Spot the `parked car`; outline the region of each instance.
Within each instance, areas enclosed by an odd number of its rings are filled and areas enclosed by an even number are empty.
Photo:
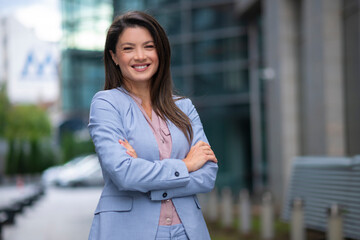
[[[83,156],[75,158],[63,166],[59,166],[53,167],[44,171],[43,176],[43,180],[44,184],[49,185],[55,185],[63,187],[88,186],[99,186],[104,184],[102,173],[98,158],[96,154],[90,154],[92,155]]]
[[[57,178],[60,172],[65,169],[73,166],[87,156],[79,156],[75,158],[70,160],[70,161],[63,165],[59,165],[51,167],[45,170],[42,174],[42,182],[45,186],[54,185],[55,185]]]

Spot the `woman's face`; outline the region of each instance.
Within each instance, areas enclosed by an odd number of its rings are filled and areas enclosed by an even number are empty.
[[[154,41],[150,33],[146,28],[142,27],[127,27],[122,33],[119,37],[116,47],[116,53],[114,53],[110,50],[111,55],[114,62],[119,66],[125,81],[127,83],[131,85],[148,84],[153,76],[156,72],[159,66],[159,62],[157,53]]]

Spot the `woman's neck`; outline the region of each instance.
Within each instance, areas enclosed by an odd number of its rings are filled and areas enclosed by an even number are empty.
[[[140,98],[142,106],[149,117],[151,120],[152,118],[152,106],[151,102],[150,89],[149,84],[125,84],[131,93],[132,94],[139,98]]]
[[[143,105],[151,106],[150,88],[149,84],[133,84],[125,83],[126,86],[132,94],[141,99]]]

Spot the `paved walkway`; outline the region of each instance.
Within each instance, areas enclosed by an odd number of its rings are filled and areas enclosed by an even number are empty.
[[[3,233],[4,240],[83,240],[87,239],[94,211],[101,192],[101,188],[51,188],[47,190],[45,195],[32,206],[28,208],[21,214],[16,216],[15,225],[4,226]]]

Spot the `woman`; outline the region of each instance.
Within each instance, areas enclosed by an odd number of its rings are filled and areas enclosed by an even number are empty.
[[[217,173],[217,160],[207,141],[197,112],[189,99],[173,97],[170,70],[170,47],[165,32],[154,18],[142,12],[134,11],[115,18],[108,31],[104,52],[105,72],[105,91],[98,92],[93,98],[90,111],[89,130],[102,166],[105,185],[95,213],[89,239],[98,240],[122,239],[126,240],[181,239],[201,240],[210,238],[196,194],[212,191]]]

